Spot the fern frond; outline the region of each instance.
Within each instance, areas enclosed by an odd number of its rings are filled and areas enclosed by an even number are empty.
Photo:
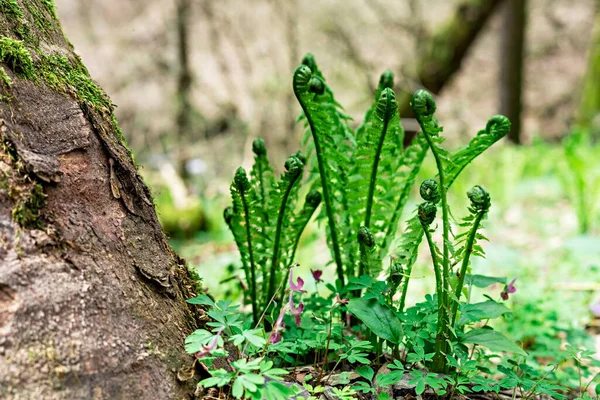
[[[379,81],[378,86],[375,93],[375,101],[369,108],[366,112],[362,124],[357,128],[356,133],[357,138],[361,137],[369,122],[371,118],[371,115],[377,107],[380,96],[384,89],[388,88],[393,89],[394,85],[394,76],[393,71],[387,70],[382,73]]]
[[[388,279],[392,287],[392,292],[395,292],[401,282],[403,286],[401,294],[399,311],[402,312],[404,309],[408,285],[413,266],[416,261],[418,253],[417,252],[418,248],[421,243],[424,233],[423,228],[417,214],[409,219],[400,243],[393,257],[394,261],[390,267]]]
[[[254,323],[258,320],[257,274],[257,256],[260,257],[260,253],[265,247],[260,245],[264,237],[262,229],[264,216],[261,209],[257,207],[258,199],[254,188],[249,181],[245,170],[241,167],[236,171],[231,188],[231,193],[233,204],[233,210],[234,216],[230,220],[231,225],[237,224],[244,227],[245,231],[245,245],[239,249],[243,264],[245,258],[248,271],[250,275],[246,276],[250,288]],[[233,227],[234,237],[236,236],[236,232],[239,228]]]
[[[306,195],[304,204],[302,208],[299,212],[295,213],[286,230],[287,242],[293,244],[286,247],[287,251],[285,255],[285,260],[284,264],[288,266],[294,262],[296,252],[302,233],[318,207],[321,203],[322,199],[321,193],[315,190],[313,190]]]
[[[282,247],[285,249],[292,245],[285,240],[289,237],[285,234],[285,230],[290,224],[290,218],[294,210],[297,197],[299,184],[301,180],[304,165],[300,159],[294,156],[290,156],[285,163],[285,171],[280,180],[273,188],[269,196],[274,204],[269,209],[276,209],[278,205],[277,220],[273,242],[273,247],[269,273],[268,286],[264,303],[269,302],[275,292],[275,286],[282,274],[281,271],[285,270],[287,266],[281,261],[286,261],[281,252]]]
[[[361,225],[371,231],[377,241],[381,241],[385,232],[385,227],[396,205],[396,188],[399,184],[400,172],[402,166],[402,144],[404,133],[400,124],[395,94],[392,89],[386,88],[382,91],[376,106],[370,116],[361,135],[357,138],[357,149],[353,156],[354,166],[347,191],[347,198],[350,205],[349,211],[351,215],[351,236],[355,236]],[[347,248],[350,258],[358,251],[356,243],[352,243]],[[371,273],[378,273],[381,269],[380,265],[378,268],[371,268]]]
[[[510,130],[510,121],[505,116],[497,115],[489,119],[486,125],[485,129],[479,131],[475,137],[471,139],[468,145],[461,148],[456,151],[451,155],[449,165],[446,171],[447,180],[446,185],[448,189],[457,178],[467,165],[495,143],[504,137]]]
[[[269,200],[268,198],[268,194],[274,182],[273,170],[270,165],[264,140],[261,138],[256,138],[252,144],[252,149],[255,155],[254,162],[250,174],[252,181],[255,185],[259,203],[261,204],[265,217],[267,224],[269,220],[269,214],[267,209]]]
[[[344,280],[344,263],[341,249],[342,239],[347,240],[347,236],[342,228],[342,223],[347,215],[344,197],[348,174],[347,169],[352,151],[352,141],[348,140],[351,131],[346,122],[339,114],[333,96],[326,91],[324,82],[318,74],[313,74],[309,66],[301,65],[294,74],[293,83],[294,92],[303,110],[308,127],[313,140],[317,164],[313,164],[312,175],[318,174],[323,194],[324,209],[322,217],[327,218],[328,230],[328,240],[336,266],[338,278],[343,284]]]
[[[478,132],[468,145],[453,153],[450,157],[444,156],[446,167],[445,173],[446,181],[443,185],[448,189],[468,164],[508,133],[510,129],[510,121],[505,117],[497,114],[487,122],[485,129]],[[404,271],[404,275],[409,275],[417,258],[418,248],[422,240],[423,232],[420,228],[418,217],[415,216],[408,221],[404,234],[396,251],[395,261],[390,268],[389,274],[391,278]],[[435,104],[426,99],[418,103],[420,110],[426,113],[435,111]],[[433,122],[433,117],[424,119],[425,126],[432,130],[437,127],[437,121]],[[405,277],[404,286],[408,285],[409,278]],[[404,305],[402,298],[400,305]]]
[[[394,208],[382,230],[385,232],[378,250],[378,258],[383,259],[388,252],[390,246],[396,235],[400,218],[420,169],[429,148],[427,141],[423,133],[420,133],[412,142],[406,150],[401,160],[402,168],[398,171],[397,178],[399,182],[400,190],[394,191],[397,195],[396,204]]]
[[[456,259],[462,259],[462,263],[460,269],[457,274],[458,278],[458,282],[454,288],[454,301],[452,305],[452,325],[455,322],[460,298],[463,289],[465,278],[470,262],[471,255],[484,257],[484,251],[477,243],[478,238],[486,237],[477,233],[481,227],[481,223],[487,214],[491,206],[490,194],[481,186],[477,185],[468,191],[467,195],[471,203],[469,207],[469,215],[463,219],[462,225],[468,227],[468,230],[463,234],[457,236],[457,239],[459,247],[456,255]]]
[[[285,230],[285,234],[286,246],[282,247],[285,252],[282,256],[283,261],[283,265],[287,267],[293,264],[302,233],[318,207],[321,203],[322,199],[321,193],[315,190],[312,190],[306,195],[304,204],[301,210],[294,214]],[[287,282],[289,275],[289,268],[285,268],[285,274],[282,280],[280,278],[279,282]],[[278,298],[279,299],[278,304],[282,304],[284,293],[282,292]]]

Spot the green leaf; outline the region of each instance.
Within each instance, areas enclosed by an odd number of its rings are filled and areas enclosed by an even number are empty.
[[[389,341],[395,344],[399,344],[403,335],[401,323],[399,319],[394,312],[389,306],[380,304],[376,299],[369,299],[359,298],[350,300],[348,306],[348,310],[364,323],[374,334],[381,338]]]
[[[356,368],[356,372],[362,377],[370,382],[371,382],[374,376],[374,371],[371,367],[364,365]]]
[[[497,318],[506,313],[512,313],[512,311],[503,304],[492,300],[489,300],[484,302],[464,305],[461,308],[461,316],[458,322],[458,326],[471,322],[487,319],[492,319]]]
[[[475,275],[466,275],[466,283],[480,288],[484,288],[496,283],[506,284],[508,278],[504,277],[495,277],[473,274]]]
[[[208,344],[214,337],[214,334],[204,329],[198,329],[188,336],[185,340],[185,348],[187,353],[191,354],[196,353],[202,350],[203,346]]]
[[[479,329],[474,329],[468,332],[462,337],[461,342],[467,344],[475,344],[484,346],[493,351],[505,352],[509,352],[521,355],[528,355],[525,351],[514,342],[501,333],[488,328],[477,328]]]
[[[266,344],[266,340],[262,337],[258,335],[263,331],[260,329],[254,329],[252,330],[247,330],[243,331],[243,335],[246,340],[252,344],[257,347],[262,347]]]
[[[196,297],[186,300],[186,302],[190,304],[201,305],[215,306],[215,304],[211,298],[205,294],[201,294]]]

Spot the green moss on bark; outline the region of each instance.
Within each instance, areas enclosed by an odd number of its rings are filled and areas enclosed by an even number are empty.
[[[69,46],[57,19],[54,0],[41,0],[37,2],[29,0],[0,0],[0,11],[8,22],[11,34],[22,40],[6,36],[0,36],[0,60],[19,77],[30,80],[37,84],[43,83],[55,90],[74,95],[80,103],[84,103],[103,115],[108,115],[115,135],[121,144],[123,144],[131,155],[123,134],[116,121],[113,110],[114,106],[109,98],[104,92],[91,78],[87,70],[77,55],[71,53],[68,57],[63,54],[48,54],[40,45],[40,39],[50,44],[62,37]],[[5,83],[11,81],[7,75],[0,72],[0,80]]]
[[[45,208],[46,200],[46,196],[44,192],[43,187],[39,182],[31,182],[28,186],[29,191],[20,192],[15,200],[16,200],[16,205],[12,211],[12,217],[15,222],[25,229],[39,229],[43,228],[43,220],[41,216],[41,211]]]
[[[6,64],[17,75],[24,78],[31,79],[35,78],[32,58],[28,49],[24,45],[22,41],[16,40],[6,37],[0,37],[0,60]]]
[[[19,19],[23,18],[23,12],[20,8],[16,0],[0,0],[0,11],[10,19]]]

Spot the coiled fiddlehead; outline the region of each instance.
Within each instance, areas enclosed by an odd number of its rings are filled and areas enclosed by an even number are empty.
[[[427,179],[422,182],[420,189],[420,194],[423,199],[424,200],[435,204],[439,202],[441,198],[441,194],[440,193],[438,184],[436,180],[432,179]]]

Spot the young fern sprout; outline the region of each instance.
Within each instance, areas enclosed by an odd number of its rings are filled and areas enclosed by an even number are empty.
[[[488,120],[485,129],[479,131],[475,137],[471,139],[468,145],[457,150],[449,157],[449,161],[445,163],[445,186],[447,191],[464,169],[470,163],[487,149],[506,135],[510,129],[510,121],[502,115],[496,115]],[[391,265],[388,278],[392,285],[392,289],[396,290],[399,285],[400,277],[404,279],[402,285],[399,311],[404,311],[407,290],[413,265],[416,261],[419,247],[424,233],[417,215],[408,221],[399,246],[395,253],[395,260]],[[431,97],[422,95],[413,103],[420,111],[435,110],[435,103]]]
[[[359,244],[360,254],[359,277],[365,274],[370,275],[370,259],[369,259],[375,245],[375,240],[370,230],[366,226],[361,226],[358,231],[357,240]]]
[[[264,141],[259,138],[253,141],[252,148],[255,155],[255,161],[250,174],[250,181],[243,167],[237,170],[231,188],[233,206],[225,209],[224,218],[233,235],[241,257],[243,271],[249,288],[249,293],[245,293],[245,297],[251,301],[254,321],[265,309],[275,294],[276,286],[287,273],[287,267],[292,264],[301,234],[322,200],[319,192],[313,191],[308,194],[304,206],[296,212],[296,204],[306,158],[299,152],[289,157],[285,164],[285,172],[276,180],[268,160]]]
[[[442,288],[437,294],[442,297],[441,306],[438,311],[438,338],[436,342],[436,352],[434,358],[434,369],[440,372],[444,372],[446,363],[445,356],[448,347],[446,342],[449,307],[449,285],[451,244],[450,239],[450,218],[447,200],[447,188],[445,178],[445,167],[449,162],[449,153],[441,147],[443,139],[439,134],[442,130],[434,116],[436,105],[432,95],[423,90],[418,90],[412,97],[411,104],[417,120],[425,136],[434,157],[438,171],[439,189],[439,197],[441,201],[443,234],[442,255],[442,272],[441,276]],[[423,230],[428,234],[428,229]],[[432,252],[432,257],[436,254]]]
[[[337,275],[340,282],[344,285],[344,267],[338,231],[336,213],[334,206],[335,185],[341,185],[340,181],[333,177],[338,176],[337,172],[326,158],[328,153],[334,160],[337,152],[330,148],[332,144],[327,141],[333,122],[331,113],[326,112],[324,108],[316,101],[315,96],[323,94],[325,85],[320,75],[312,73],[311,68],[302,64],[294,73],[293,82],[293,90],[303,110],[308,125],[312,135],[320,178],[325,211],[327,219],[330,244],[336,266]],[[310,60],[305,57],[305,62]]]
[[[258,189],[257,192],[258,198],[262,208],[266,211],[268,200],[268,193],[274,181],[273,171],[269,164],[267,156],[267,152],[264,140],[261,138],[256,138],[252,144],[252,149],[255,156],[255,161],[250,173],[251,177],[257,184]],[[269,223],[269,217],[268,213],[265,213],[265,221]]]
[[[253,225],[250,214],[251,202],[255,201],[255,193],[249,181],[245,170],[240,166],[236,171],[231,189],[233,204],[234,215],[241,215],[242,222],[245,228],[245,236],[246,242],[244,247],[247,251],[247,265],[246,269],[250,272],[250,286],[253,321],[258,321],[258,316],[257,289],[256,265],[255,261],[253,244],[252,240],[254,235],[252,231]],[[230,218],[230,223],[235,223]]]
[[[486,190],[481,186],[477,184],[466,193],[471,203],[469,209],[470,215],[463,219],[462,225],[470,228],[468,231],[456,237],[459,242],[466,240],[465,244],[457,250],[457,258],[462,257],[462,263],[458,274],[458,282],[455,289],[455,299],[451,309],[452,325],[454,327],[456,320],[460,297],[463,291],[465,278],[470,261],[470,257],[473,253],[477,254],[482,253],[476,247],[477,239],[487,239],[477,232],[482,222],[491,207],[491,201],[490,196]]]
[[[276,227],[270,271],[269,272],[269,282],[266,297],[267,301],[274,295],[276,282],[277,273],[280,267],[281,257],[281,244],[282,240],[284,223],[289,206],[288,202],[293,189],[297,187],[301,178],[304,166],[301,160],[295,156],[291,156],[286,161],[284,166],[286,170],[282,179],[285,185],[281,198]]]

